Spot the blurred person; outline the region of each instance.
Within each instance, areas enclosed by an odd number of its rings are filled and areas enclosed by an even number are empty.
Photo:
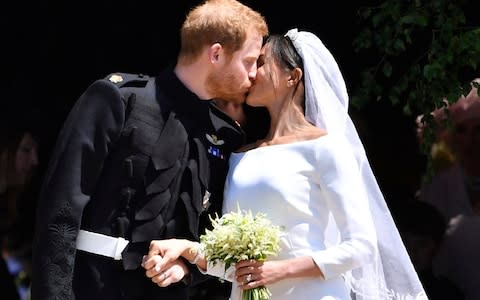
[[[33,236],[33,223],[37,192],[34,179],[37,172],[39,162],[38,151],[38,137],[28,125],[20,124],[22,122],[12,122],[8,124],[2,124],[0,130],[0,233],[0,240],[2,252],[2,289],[13,286],[18,290],[8,292],[4,290],[2,295],[10,299],[24,298],[29,289],[31,273],[31,251]]]
[[[467,215],[479,215],[480,211],[480,99],[477,88],[473,87],[466,97],[461,96],[459,100],[448,107],[451,118],[452,125],[452,129],[444,128],[440,138],[437,140],[445,143],[445,148],[451,158],[451,163],[441,170],[438,170],[433,178],[422,186],[420,193],[420,199],[430,203],[440,210],[448,222],[452,218],[460,214]],[[441,112],[437,112],[437,119],[445,118],[445,114]]]
[[[447,224],[447,228],[443,245],[434,260],[434,271],[437,275],[446,277],[458,286],[467,300],[475,300],[480,298],[480,290],[477,285],[480,280],[480,258],[478,254],[480,250],[480,243],[477,237],[480,230],[480,98],[477,88],[473,86],[468,94],[449,106],[449,111],[453,128],[447,132],[448,138],[448,145],[454,155],[454,161],[450,166],[436,173],[431,180],[422,186],[419,195],[421,200],[431,204],[441,212]],[[480,79],[475,79],[477,83]]]
[[[429,155],[431,155],[433,172],[438,173],[449,168],[455,163],[455,156],[452,149],[451,130],[448,129],[446,120],[447,116],[448,103],[445,102],[445,106],[435,110],[431,114],[432,122],[429,126],[433,126],[433,130],[434,140],[431,146]],[[416,128],[417,142],[420,144],[424,144],[425,126],[424,114],[417,116],[416,121]]]
[[[164,267],[181,256],[195,264],[205,272],[232,281],[231,300],[241,299],[241,290],[267,286],[275,300],[318,299],[428,299],[423,289],[373,174],[357,132],[348,114],[348,96],[344,79],[334,58],[318,37],[311,33],[294,29],[287,32],[285,36],[271,35],[262,49],[255,82],[246,100],[247,105],[267,107],[271,120],[270,129],[266,137],[233,153],[230,158],[230,166],[225,186],[223,211],[228,212],[240,209],[267,215],[274,225],[284,228],[286,234],[281,237],[281,250],[278,256],[262,261],[248,260],[240,262],[227,271],[223,263],[207,263],[199,243],[183,239],[156,240],[151,243],[149,254],[144,261],[146,276],[155,281],[168,271]]]
[[[151,239],[178,237],[197,239],[208,211],[221,211],[223,187],[230,153],[244,144],[244,132],[228,115],[213,105],[211,99],[220,99],[237,103],[243,102],[256,75],[256,65],[264,37],[269,31],[263,16],[240,2],[233,0],[207,0],[192,9],[188,14],[181,28],[181,45],[176,64],[165,68],[157,77],[120,73],[114,73],[90,85],[75,103],[60,133],[46,174],[38,207],[33,266],[32,299],[88,300],[95,299],[189,299],[189,287],[209,278],[182,260],[177,260],[170,265],[170,276],[163,278],[164,289],[148,280],[140,267],[142,256],[147,253]]]
[[[3,298],[11,300],[20,300],[19,290],[18,292],[14,276],[12,275],[4,258],[0,256],[0,293],[2,294],[2,298]]]
[[[458,163],[463,170],[468,195],[473,212],[477,215],[480,215],[480,98],[477,88],[473,87],[470,92],[466,97],[461,99],[452,106],[452,119],[454,126],[454,132],[452,138],[452,146],[458,158]],[[480,78],[475,81],[480,82]]]
[[[447,278],[455,284],[465,296],[465,300],[475,300],[480,299],[480,290],[478,286],[480,279],[480,259],[479,255],[480,247],[480,241],[477,236],[480,231],[480,216],[476,215],[470,215],[460,214],[449,221],[443,244],[438,253],[434,259],[434,272],[437,276],[441,276]]]
[[[38,146],[37,141],[32,132],[24,128],[10,128],[1,130],[0,135],[0,193],[2,196],[2,213],[6,214],[2,218],[2,223],[12,223],[17,214],[18,198],[21,194],[26,186],[30,183],[38,165]]]
[[[444,246],[444,241],[447,227],[447,223],[441,213],[431,204],[415,199],[408,200],[402,199],[402,201],[396,201],[392,203],[391,208],[394,219],[415,268],[430,300],[454,299],[459,300],[465,299],[464,295],[459,288],[449,279],[442,275],[435,274],[433,267],[435,258]]]

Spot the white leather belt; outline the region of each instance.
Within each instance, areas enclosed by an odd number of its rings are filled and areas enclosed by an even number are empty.
[[[109,257],[110,257],[116,260],[121,260],[122,258],[121,254],[124,249],[128,245],[129,241],[121,237],[113,237],[106,235],[88,231],[84,230],[80,230],[78,236],[77,235],[76,248],[80,250]]]

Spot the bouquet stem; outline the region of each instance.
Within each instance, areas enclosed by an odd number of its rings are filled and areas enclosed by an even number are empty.
[[[271,293],[266,286],[262,286],[258,287],[246,290],[243,290],[242,295],[242,300],[266,300],[270,299]]]

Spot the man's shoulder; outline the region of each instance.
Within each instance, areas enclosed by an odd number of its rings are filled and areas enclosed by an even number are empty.
[[[120,88],[131,87],[137,87],[141,88],[146,86],[151,76],[139,73],[132,73],[114,72],[116,73],[111,73],[104,77],[104,80],[107,80]]]

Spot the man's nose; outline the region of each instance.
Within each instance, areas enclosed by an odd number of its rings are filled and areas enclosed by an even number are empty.
[[[253,82],[254,82],[256,77],[257,71],[257,69],[256,64],[255,66],[251,68],[250,72],[248,73],[249,79]]]
[[[249,77],[250,81],[254,82],[256,77],[256,71],[253,71],[249,73]]]

